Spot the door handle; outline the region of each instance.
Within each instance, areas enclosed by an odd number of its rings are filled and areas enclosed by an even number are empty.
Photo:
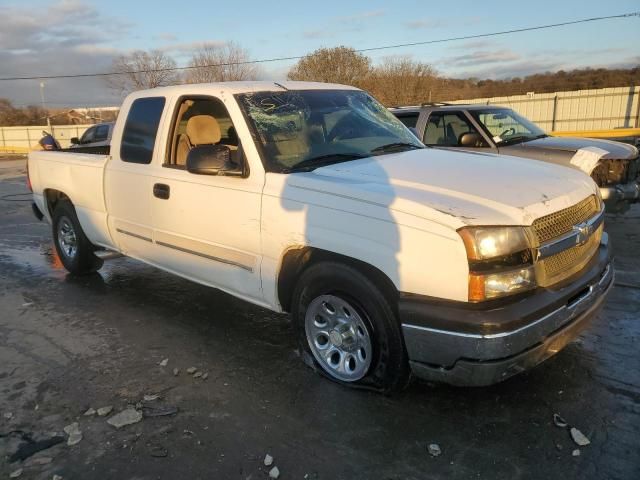
[[[153,192],[154,196],[160,199],[169,199],[170,195],[170,189],[169,185],[157,183],[153,185]]]

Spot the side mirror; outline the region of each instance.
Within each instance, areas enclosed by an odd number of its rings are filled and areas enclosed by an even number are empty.
[[[225,175],[242,176],[242,171],[231,159],[231,153],[229,148],[224,145],[200,145],[192,148],[187,155],[186,164],[187,171],[194,174],[205,175]]]
[[[485,143],[481,135],[475,132],[469,132],[461,135],[458,142],[458,146],[465,147],[481,147],[485,145]]]
[[[78,137],[73,137],[71,138],[70,139],[70,143],[73,144],[80,144],[80,141]]]

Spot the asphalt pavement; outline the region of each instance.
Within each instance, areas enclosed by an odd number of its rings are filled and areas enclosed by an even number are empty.
[[[640,467],[640,205],[623,215],[605,219],[616,257],[617,282],[597,320],[579,339],[538,367],[490,388],[457,388],[414,381],[405,392],[391,396],[347,389],[332,383],[302,364],[287,316],[275,314],[215,290],[198,285],[127,258],[111,260],[94,276],[75,278],[66,273],[53,253],[50,226],[33,218],[25,188],[24,161],[0,160],[0,479],[22,469],[20,478],[50,480],[57,474],[66,479],[267,479],[269,470],[277,465],[281,479],[639,479]],[[20,448],[54,437],[57,431],[65,440],[21,461],[9,461]],[[135,406],[146,414],[142,420],[118,429],[106,422],[114,414]],[[62,429],[76,422],[82,437],[70,447]],[[591,443],[579,448],[571,437],[568,427],[578,428]],[[103,417],[89,410],[112,406],[112,413]],[[557,413],[570,425],[563,428],[553,424]],[[428,445],[437,443],[442,453],[433,457]],[[263,465],[266,453],[274,458],[272,466]],[[201,375],[188,374],[192,366]]]

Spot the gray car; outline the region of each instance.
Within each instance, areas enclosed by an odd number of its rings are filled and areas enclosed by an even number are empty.
[[[406,126],[410,127],[425,145],[439,148],[471,150],[515,156],[550,162],[576,168],[570,161],[578,150],[587,147],[597,147],[608,152],[602,156],[595,168],[591,171],[591,176],[600,188],[608,212],[617,213],[626,211],[630,204],[640,199],[640,162],[638,149],[634,146],[619,142],[586,138],[554,137],[547,134],[533,123],[509,108],[499,106],[450,104],[426,104],[418,107],[399,107],[390,109]]]

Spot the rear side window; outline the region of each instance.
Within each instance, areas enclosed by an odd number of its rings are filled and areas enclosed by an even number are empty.
[[[404,125],[410,128],[415,128],[419,117],[419,113],[413,113],[409,114],[398,114],[397,117]]]
[[[164,108],[165,102],[165,97],[149,97],[135,100],[132,104],[125,125],[121,143],[120,156],[123,161],[132,163],[149,164],[152,159],[154,146],[160,119]]]

